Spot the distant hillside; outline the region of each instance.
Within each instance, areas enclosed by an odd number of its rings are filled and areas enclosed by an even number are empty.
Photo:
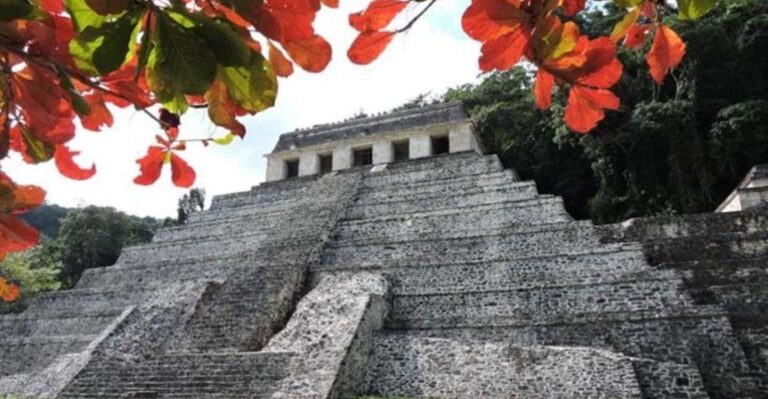
[[[61,226],[61,222],[66,215],[71,209],[52,204],[53,205],[45,204],[23,215],[22,218],[28,223],[39,230],[41,233],[50,238],[55,238],[58,234],[59,230]]]

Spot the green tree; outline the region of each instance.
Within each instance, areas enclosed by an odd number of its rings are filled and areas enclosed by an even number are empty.
[[[98,207],[92,206],[72,211],[63,220],[58,239],[63,267],[61,275],[63,282],[68,286],[72,286],[77,281],[84,270],[90,268],[108,266],[115,263],[123,247],[151,241],[155,228],[110,207]]]
[[[41,292],[56,290],[62,286],[58,278],[61,268],[61,263],[59,259],[58,248],[53,241],[46,239],[41,241],[39,245],[27,251],[8,255],[0,264],[0,275],[20,285],[22,294],[20,299],[11,303],[0,302],[0,313],[15,312],[22,311],[28,304],[30,299]]]
[[[55,238],[58,234],[61,222],[66,215],[69,209],[55,204],[44,204],[23,215],[22,219],[32,226],[36,228],[44,235],[49,238]]]
[[[524,69],[486,75],[481,83],[448,90],[444,100],[464,100],[488,150],[498,154],[506,166],[516,169],[523,179],[535,179],[541,191],[563,196],[568,210],[577,218],[589,217],[600,223],[623,221],[628,218],[670,213],[710,212],[722,201],[753,165],[768,162],[768,3],[758,0],[734,0],[726,3],[695,23],[669,22],[683,37],[687,45],[687,55],[683,64],[660,86],[655,85],[649,74],[644,52],[621,48],[619,57],[624,66],[624,74],[614,90],[622,100],[621,109],[609,113],[592,133],[581,136],[568,132],[562,122],[564,97],[558,92],[553,108],[545,112],[536,111],[533,106],[531,75]],[[608,34],[623,14],[615,6],[609,4],[578,17],[583,30],[591,36]]]

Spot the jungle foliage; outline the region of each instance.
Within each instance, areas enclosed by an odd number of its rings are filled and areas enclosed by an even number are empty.
[[[488,150],[498,154],[507,167],[516,169],[523,179],[535,179],[541,191],[563,196],[568,210],[577,218],[591,218],[599,223],[619,222],[634,217],[662,214],[706,212],[713,210],[739,182],[753,165],[768,162],[768,3],[758,0],[734,0],[723,4],[695,23],[669,21],[687,44],[687,58],[660,87],[652,80],[642,52],[621,48],[618,55],[626,71],[613,91],[623,100],[620,109],[607,115],[591,134],[580,136],[569,133],[563,122],[564,93],[557,92],[551,110],[541,112],[534,107],[533,74],[524,67],[486,75],[481,83],[451,89],[441,99],[445,101],[464,100]],[[622,15],[618,9],[609,4],[604,8],[587,13],[580,21],[583,31],[592,36],[608,34]]]

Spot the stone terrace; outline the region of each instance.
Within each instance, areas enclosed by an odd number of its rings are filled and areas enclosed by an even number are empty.
[[[747,357],[751,372],[759,385],[759,390],[764,396],[768,390],[768,262],[768,209],[764,207],[741,212],[718,213],[635,219],[618,225],[601,226],[605,242],[642,241],[649,262],[659,269],[679,271],[683,277],[684,285],[697,304],[707,305],[716,304],[724,307],[734,328],[734,332]]]
[[[734,317],[734,309],[749,309],[751,318],[764,308],[732,305],[749,303],[743,275],[764,276],[765,215],[748,216],[723,234],[720,247],[676,236],[664,227],[658,236],[623,234],[570,219],[559,198],[538,194],[533,183],[521,182],[494,157],[465,152],[262,184],[247,192],[216,197],[211,210],[194,215],[187,225],[160,230],[151,244],[126,249],[115,266],[87,271],[75,289],[44,295],[20,315],[0,317],[0,341],[4,366],[0,373],[0,392],[39,397],[96,398],[352,398],[362,395],[457,398],[766,398],[759,356],[764,347],[764,325],[748,326]],[[707,257],[742,255],[749,266],[732,273],[727,263],[711,260],[707,269],[725,270],[715,283],[691,289],[695,261],[684,248],[697,248]],[[660,266],[647,263],[644,251]]]

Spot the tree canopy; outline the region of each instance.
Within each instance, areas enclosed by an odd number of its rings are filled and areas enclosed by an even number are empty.
[[[590,217],[598,222],[617,222],[633,217],[667,213],[686,213],[710,211],[727,196],[753,165],[768,161],[768,4],[760,0],[736,0],[714,10],[695,24],[673,24],[687,44],[688,57],[663,85],[658,86],[648,72],[648,66],[639,53],[627,50],[618,51],[625,73],[614,89],[623,102],[621,108],[612,113],[588,136],[573,136],[560,119],[566,102],[566,93],[557,92],[552,108],[546,112],[536,111],[531,105],[536,101],[530,90],[535,83],[531,71],[522,68],[488,75],[480,84],[463,86],[449,91],[443,99],[465,101],[487,147],[498,154],[506,165],[515,169],[525,178],[535,180],[543,191],[562,195],[570,212],[580,218]],[[589,35],[607,34],[621,17],[622,10],[610,6],[584,14],[580,22]],[[747,75],[749,79],[733,79]]]

